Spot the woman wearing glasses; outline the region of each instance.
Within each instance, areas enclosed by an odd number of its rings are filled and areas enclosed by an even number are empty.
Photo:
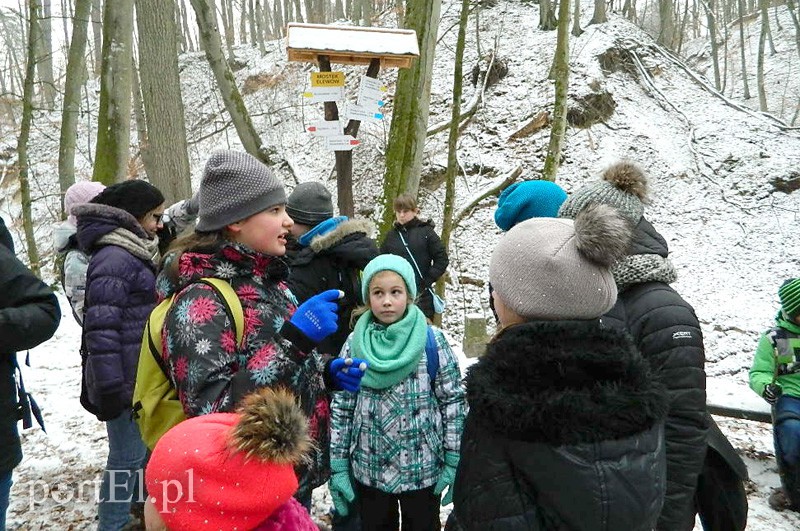
[[[129,521],[132,496],[136,496],[146,449],[130,410],[142,334],[146,319],[156,303],[155,278],[158,241],[156,237],[164,210],[164,197],[156,187],[139,180],[129,180],[108,187],[90,202],[73,208],[77,221],[77,240],[81,249],[91,255],[87,272],[82,345],[81,349],[83,370],[81,404],[107,425],[109,455],[100,490],[99,527],[101,531],[122,529]]]

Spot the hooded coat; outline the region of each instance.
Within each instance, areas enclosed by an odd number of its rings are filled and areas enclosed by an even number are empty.
[[[427,290],[445,273],[449,264],[449,260],[446,249],[434,229],[434,223],[430,220],[423,221],[416,217],[405,224],[394,223],[393,228],[388,232],[384,241],[380,248],[381,254],[394,254],[404,257],[414,266],[408,251],[403,243],[404,239],[416,264],[415,273],[418,297],[417,304],[429,320],[433,318],[434,314],[432,297]]]
[[[59,270],[62,287],[72,309],[72,313],[78,324],[82,325],[84,311],[86,276],[90,257],[80,249],[77,240],[77,227],[68,221],[64,221],[55,226],[53,231],[54,247],[58,253]]]
[[[50,288],[34,275],[13,253],[13,241],[4,223],[0,219],[0,449],[0,475],[10,471],[21,461],[22,453],[17,429],[18,415],[18,398],[15,378],[16,352],[34,347],[50,338],[56,332],[61,316],[57,299]]]
[[[309,341],[289,322],[297,307],[297,301],[287,286],[288,268],[280,258],[259,253],[241,244],[226,242],[214,249],[187,251],[176,258],[175,254],[168,255],[157,283],[159,298],[176,295],[162,328],[163,354],[187,417],[219,412],[233,412],[244,396],[261,387],[285,388],[297,396],[304,414],[309,418],[309,432],[315,444],[309,463],[299,468],[300,494],[305,493],[327,481],[330,411],[324,360]],[[242,346],[238,346],[224,305],[212,288],[197,281],[211,277],[228,281],[242,303],[245,327]],[[177,263],[177,277],[173,274],[175,258]]]
[[[651,378],[646,365],[625,334],[603,328],[598,320],[584,321],[528,322],[507,328],[487,346],[486,355],[470,368],[466,380],[469,411],[461,446],[461,457],[455,481],[453,527],[476,531],[569,529],[575,531],[652,530],[662,506],[665,480],[663,426],[666,398],[663,387]]]
[[[114,419],[125,411],[130,410],[144,325],[156,303],[154,258],[157,252],[157,242],[151,239],[135,218],[124,210],[107,205],[88,203],[77,206],[72,210],[78,219],[77,240],[82,250],[91,255],[86,276],[86,296],[83,331],[83,373],[81,399],[82,405],[102,421]]]
[[[706,412],[706,376],[704,370],[705,361],[702,332],[693,308],[668,284],[677,278],[674,269],[668,258],[667,242],[644,217],[634,229],[634,238],[627,257],[616,266],[613,271],[619,292],[616,305],[601,319],[606,325],[629,333],[653,372],[654,378],[667,388],[669,396],[669,408],[665,424],[667,467],[667,492],[657,529],[667,531],[691,530],[694,526],[694,497],[698,478],[706,456],[709,418]]]
[[[314,238],[308,247],[302,247],[294,253],[290,263],[289,286],[300,304],[317,294],[330,289],[338,289],[344,291],[344,297],[339,303],[338,318],[339,328],[316,346],[320,353],[338,356],[349,334],[351,316],[354,309],[364,303],[361,296],[360,273],[369,262],[378,255],[378,249],[374,241],[367,236],[374,230],[373,224],[366,220],[347,220],[338,225],[334,230]]]

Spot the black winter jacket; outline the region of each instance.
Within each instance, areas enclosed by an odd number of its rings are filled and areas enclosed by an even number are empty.
[[[21,262],[17,259],[13,251],[13,242],[5,225],[0,220],[0,306],[0,474],[11,471],[21,460],[22,454],[17,428],[17,392],[14,374],[14,357],[16,352],[34,347],[50,338],[56,332],[61,316],[58,301],[50,288],[40,280]]]
[[[404,238],[420,271],[415,271],[418,295],[417,304],[426,316],[431,319],[434,315],[432,297],[427,290],[445,273],[450,261],[445,248],[439,237],[434,230],[434,224],[432,220],[423,221],[416,217],[404,225],[395,222],[393,228],[388,232],[384,241],[380,248],[381,254],[395,254],[405,258],[411,262],[408,252],[402,242],[400,235]]]
[[[481,531],[503,530],[648,531],[654,527],[663,500],[665,476],[663,426],[666,398],[663,386],[653,381],[643,360],[626,335],[603,327],[596,321],[529,322],[508,328],[488,345],[486,355],[470,368],[466,378],[467,394],[470,407],[461,446],[461,456],[454,487],[454,520],[448,528]]]
[[[708,427],[706,404],[703,337],[698,320],[693,309],[668,283],[657,281],[631,284],[619,293],[617,303],[601,320],[607,325],[630,333],[657,380],[666,386],[669,394],[669,409],[665,426],[667,465],[667,491],[663,509],[657,525],[657,530],[672,531],[690,530],[694,528],[694,494],[707,449],[706,434]],[[634,231],[634,241],[629,255],[655,254],[665,258],[669,255],[666,241],[643,217]]]
[[[350,330],[350,318],[353,310],[363,303],[360,286],[360,273],[369,262],[378,255],[378,249],[374,241],[366,235],[374,231],[374,225],[366,220],[347,220],[340,224],[331,232],[314,238],[308,247],[302,247],[291,255],[288,260],[290,267],[288,285],[300,304],[315,295],[329,289],[341,289],[344,293],[344,299],[339,302],[338,330],[316,346],[320,353],[338,356]]]

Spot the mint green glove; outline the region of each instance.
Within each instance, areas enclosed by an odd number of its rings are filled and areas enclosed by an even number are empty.
[[[342,516],[347,516],[349,512],[349,506],[355,499],[355,495],[349,469],[349,461],[345,459],[332,459],[331,464],[332,477],[331,475],[329,488],[336,512]]]
[[[442,470],[441,475],[434,488],[434,495],[440,495],[447,488],[447,492],[443,498],[440,505],[445,506],[451,504],[453,496],[453,485],[455,480],[456,470],[459,460],[459,455],[448,451],[445,455],[445,464]]]

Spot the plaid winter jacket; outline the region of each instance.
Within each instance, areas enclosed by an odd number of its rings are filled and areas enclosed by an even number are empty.
[[[349,459],[354,478],[360,483],[390,493],[398,493],[430,487],[437,482],[441,473],[446,452],[458,454],[466,411],[466,401],[457,360],[441,331],[433,327],[438,349],[439,368],[432,387],[427,368],[427,357],[423,352],[415,372],[399,383],[386,389],[372,389],[362,386],[358,393],[335,392],[332,405],[331,459]],[[352,334],[342,349],[341,358],[351,357]]]

